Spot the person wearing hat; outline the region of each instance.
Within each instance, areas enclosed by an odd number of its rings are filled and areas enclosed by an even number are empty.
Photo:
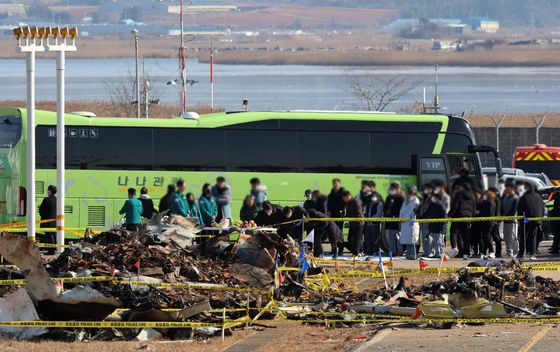
[[[44,198],[39,208],[39,213],[41,220],[40,228],[56,228],[57,204],[57,196],[56,198],[57,188],[53,185],[49,185],[47,192],[47,197]],[[54,232],[46,232],[45,235],[45,239],[47,243],[56,244]],[[47,251],[48,254],[54,254],[55,250],[56,249],[52,248]],[[49,220],[51,221],[44,221]]]
[[[420,207],[420,200],[417,195],[417,187],[412,185],[407,187],[407,191],[405,199],[404,199],[400,210],[399,217],[410,219],[410,221],[403,222],[400,224],[401,228],[400,240],[400,244],[406,247],[406,258],[414,260],[417,258],[415,245],[417,245],[419,238],[419,224],[412,221],[415,219]]]
[[[402,205],[404,201],[404,197],[402,192],[400,188],[400,182],[395,181],[390,184],[389,193],[384,204],[384,217],[390,218],[394,218],[399,216]],[[389,249],[393,255],[399,254],[400,223],[396,222],[387,222],[385,225],[389,241]]]
[[[304,197],[305,199],[302,205],[305,210],[308,210],[314,208],[314,203],[312,199],[312,191],[311,189],[307,189],[306,191],[305,189]]]

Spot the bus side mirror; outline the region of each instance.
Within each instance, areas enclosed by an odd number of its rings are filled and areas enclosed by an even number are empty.
[[[504,174],[503,170],[501,157],[499,153],[495,148],[491,146],[487,146],[469,145],[468,149],[469,153],[489,153],[494,155],[495,159],[495,163],[497,175],[497,179],[501,178]]]

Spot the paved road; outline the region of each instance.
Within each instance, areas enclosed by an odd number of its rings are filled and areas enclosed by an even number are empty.
[[[467,351],[471,352],[484,351],[517,351],[521,352],[534,351],[552,351],[557,349],[560,331],[558,327],[550,325],[504,324],[502,325],[489,325],[456,327],[446,330],[440,330],[428,328],[388,328],[379,332],[370,340],[357,346],[352,352],[377,351],[441,351],[450,352]]]

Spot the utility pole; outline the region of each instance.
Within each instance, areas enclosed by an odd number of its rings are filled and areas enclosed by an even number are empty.
[[[141,117],[140,94],[139,70],[139,32],[137,29],[133,29],[130,34],[133,34],[135,43],[135,66],[136,70],[135,81],[135,93],[136,97],[137,115],[136,117],[139,118]]]
[[[181,81],[181,90],[180,95],[181,111],[181,115],[186,114],[187,90],[186,65],[187,67],[186,58],[186,48],[184,45],[184,0],[180,0],[180,37],[179,60],[179,65]]]
[[[57,215],[56,219],[57,223],[56,243],[60,245],[64,245],[65,239],[65,220],[64,216],[65,212],[65,123],[64,119],[65,111],[65,52],[68,51],[72,52],[77,50],[75,44],[75,40],[77,36],[77,28],[57,28],[48,28],[46,36],[47,39],[46,46],[47,51],[57,53],[56,65],[57,73],[57,128],[56,132],[57,146],[57,182],[58,186],[57,203]],[[48,34],[52,34],[55,43],[50,44]],[[63,247],[57,247],[58,254],[63,252]],[[71,37],[73,43],[67,44],[67,37]]]
[[[434,110],[437,115],[439,108],[439,95],[438,91],[439,87],[438,70],[438,64],[436,64],[435,67],[435,89],[434,106]]]
[[[26,54],[27,107],[27,133],[26,137],[27,141],[27,186],[26,203],[27,225],[27,234],[28,238],[35,239],[36,227],[36,211],[35,188],[35,74],[36,52],[44,52],[43,42],[43,38],[39,36],[37,28],[31,28],[27,26],[15,28],[13,32],[17,40],[16,52]]]
[[[210,112],[213,113],[214,111],[214,55],[213,40],[211,37],[210,57],[210,87],[211,93],[210,108]]]
[[[499,151],[500,147],[500,136],[499,132],[501,127],[502,127],[504,122],[507,117],[506,115],[502,115],[500,119],[501,120],[496,121],[494,118],[494,116],[491,117],[496,127],[496,150]]]

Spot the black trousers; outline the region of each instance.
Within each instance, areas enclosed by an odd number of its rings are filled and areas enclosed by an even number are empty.
[[[482,232],[482,245],[481,254],[485,255],[494,252],[492,240],[493,240],[494,225],[484,224],[485,225],[481,226]]]
[[[492,238],[494,242],[495,248],[495,252],[496,257],[501,257],[502,253],[502,240],[500,236],[499,229],[500,226],[498,222],[497,224],[492,227]]]
[[[540,228],[540,224],[535,222],[530,222],[526,224],[522,221],[519,228],[518,238],[519,240],[519,248],[518,257],[522,257],[526,254],[530,255],[534,255],[536,250],[536,240],[537,232]]]
[[[138,224],[126,224],[125,228],[126,228],[127,231],[135,232],[138,231]]]
[[[348,242],[349,246],[348,247],[354,256],[357,256],[360,252],[362,247],[363,241],[364,229],[363,225],[358,227],[351,227],[349,228],[348,237]]]
[[[460,255],[470,255],[470,237],[469,233],[471,224],[464,222],[458,222],[453,224],[453,228],[455,235],[455,239],[457,246]]]
[[[381,232],[380,228],[380,224],[366,224],[364,228],[364,251],[366,255],[371,256],[376,255],[380,250]]]
[[[314,257],[319,257],[324,254],[323,253],[323,248],[322,243],[323,241],[324,231],[320,232],[315,232],[314,234],[313,253]]]
[[[552,248],[551,252],[557,254],[560,250],[560,221],[554,221],[550,222],[552,234],[553,234],[553,241]]]
[[[485,224],[481,223],[474,223],[469,230],[469,242],[471,246],[472,253],[476,255],[484,253],[485,248],[483,238],[485,236],[485,232],[488,231]]]

